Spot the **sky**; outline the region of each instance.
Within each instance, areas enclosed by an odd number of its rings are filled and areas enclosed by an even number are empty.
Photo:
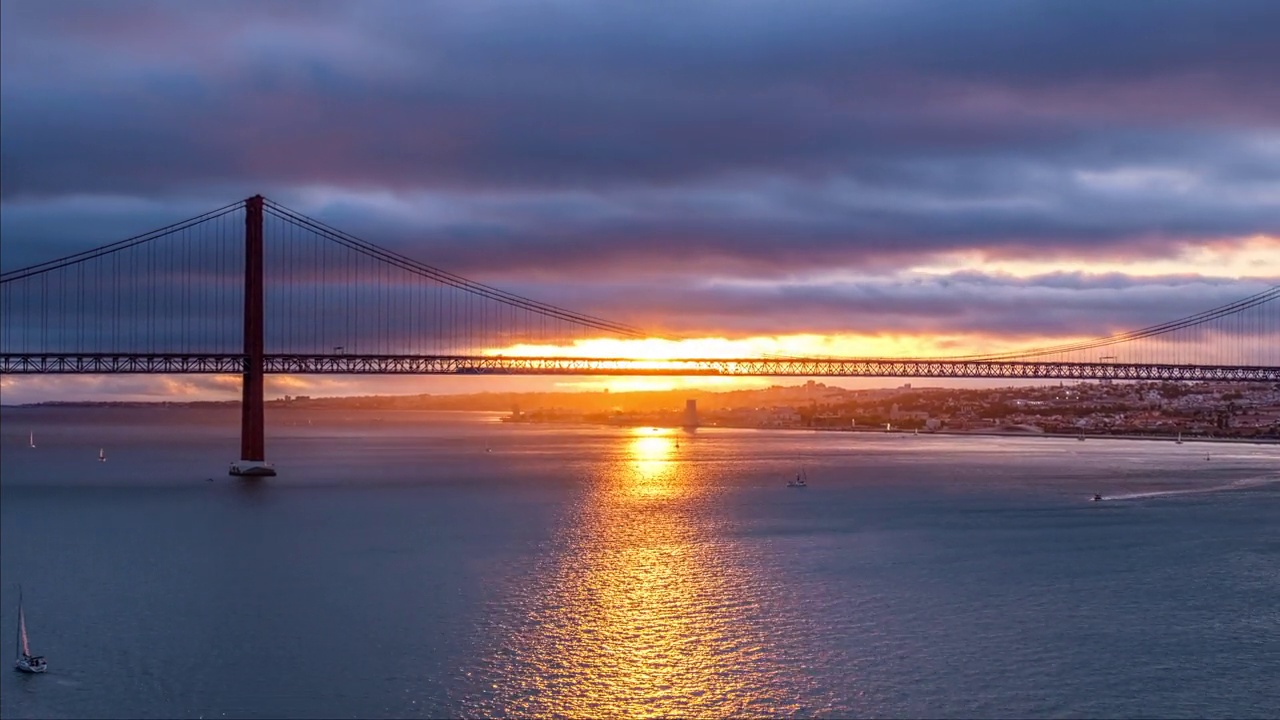
[[[1257,1],[1129,3],[870,0],[676,3],[505,2],[59,2],[8,0],[0,5],[0,257],[6,271],[119,239],[258,193],[343,230],[468,278],[666,335],[829,354],[1029,347],[1143,327],[1211,308],[1280,283],[1280,2]],[[5,378],[5,403],[72,391],[92,396],[235,396],[227,378]],[[272,387],[317,392],[415,392],[455,386],[438,379],[276,378]],[[557,379],[518,387],[598,387],[599,382]]]

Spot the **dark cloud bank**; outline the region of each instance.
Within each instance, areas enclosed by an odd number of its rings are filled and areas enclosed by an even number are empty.
[[[1082,260],[1142,263],[1205,245],[1280,233],[1279,2],[874,2],[640,4],[398,3],[52,3],[12,0],[0,6],[0,226],[6,270],[115,239],[258,192],[438,266],[602,315],[674,329],[752,332],[863,330],[865,316],[906,331],[1100,332],[1195,312],[1276,281],[1273,263],[1253,280],[1086,278],[1068,272]],[[934,257],[960,251],[1061,263],[1065,272],[1016,281],[986,273],[921,284],[894,274]],[[875,280],[842,283],[809,279],[834,268]]]

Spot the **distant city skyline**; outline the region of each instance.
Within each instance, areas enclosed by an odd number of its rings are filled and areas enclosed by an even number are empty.
[[[936,354],[1035,346],[1137,328],[1215,307],[1280,283],[1280,112],[1273,86],[1280,73],[1280,5],[1270,2],[1111,4],[881,2],[661,5],[362,2],[84,3],[11,0],[0,7],[0,261],[6,271],[109,242],[260,192],[347,231],[466,277],[551,303],[690,340],[686,349],[831,355]],[[450,392],[529,389],[703,387],[707,380],[271,377],[267,395]],[[0,379],[6,403],[51,399],[234,399],[240,383],[235,377],[5,377]],[[845,387],[883,387],[894,380],[840,381]]]

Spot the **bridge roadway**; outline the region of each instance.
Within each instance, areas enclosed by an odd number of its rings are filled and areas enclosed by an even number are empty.
[[[264,358],[264,371],[275,374],[479,375],[676,376],[859,377],[1120,380],[1280,382],[1280,366],[1187,365],[1156,363],[937,360],[923,359],[704,358],[663,361],[614,358],[401,355],[267,354]],[[241,354],[0,354],[0,374],[237,374],[245,372],[247,357]]]

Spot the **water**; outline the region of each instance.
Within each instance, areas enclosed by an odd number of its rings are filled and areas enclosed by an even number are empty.
[[[303,717],[580,716],[1268,717],[1280,710],[1280,448],[1249,445],[708,430],[691,437],[666,431],[508,425],[487,414],[269,415],[269,451],[283,476],[248,485],[223,474],[237,447],[235,411],[4,409],[2,420],[2,626],[15,632],[17,582],[25,587],[32,643],[51,663],[44,677],[0,672],[0,713],[5,717]],[[812,487],[784,487],[803,464]]]

